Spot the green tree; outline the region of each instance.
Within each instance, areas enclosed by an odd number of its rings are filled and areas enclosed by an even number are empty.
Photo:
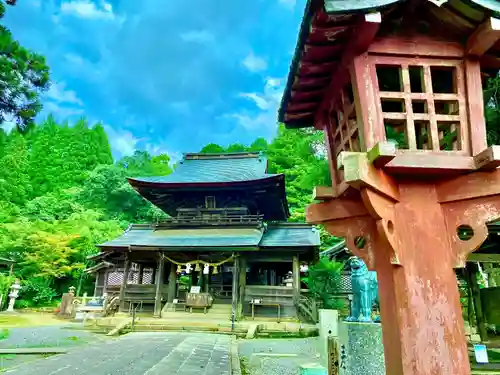
[[[233,143],[235,144],[231,144],[227,147],[226,152],[230,153],[233,152],[243,152],[247,151],[247,147],[245,145],[238,143]]]
[[[225,151],[225,149],[221,146],[217,144],[211,143],[202,148],[200,152],[203,153],[224,153]]]
[[[30,147],[30,171],[33,187],[32,197],[40,196],[50,192],[70,188],[74,186],[81,186],[86,179],[89,171],[93,170],[97,165],[106,164],[112,164],[113,162],[108,140],[103,128],[100,124],[90,127],[85,119],[81,119],[71,127],[67,124],[57,124],[53,117],[49,116],[42,124],[33,129],[28,136]]]
[[[129,171],[119,165],[100,165],[90,173],[80,194],[80,199],[89,207],[96,208],[104,211],[106,218],[120,220],[128,224],[131,222],[140,222],[155,221],[165,217],[164,213],[139,195],[130,185],[127,181]],[[136,168],[135,172],[140,173]]]
[[[16,131],[12,131],[6,139],[5,145],[3,147],[3,153],[0,157],[0,199],[19,205],[24,204],[28,198],[31,190],[28,159],[28,149],[26,141],[22,135]]]
[[[20,131],[25,131],[33,125],[35,116],[39,113],[42,107],[39,97],[41,93],[49,88],[49,70],[44,57],[21,46],[13,37],[10,31],[4,26],[0,24],[0,123],[7,121],[14,121]],[[2,18],[5,12],[5,4],[2,0],[0,3],[0,18]]]
[[[248,151],[259,151],[266,152],[268,149],[269,145],[265,138],[260,137],[262,138],[257,138],[250,146],[248,149]]]

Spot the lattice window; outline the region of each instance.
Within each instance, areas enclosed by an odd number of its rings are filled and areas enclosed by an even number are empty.
[[[469,153],[465,97],[464,70],[462,62],[457,60],[445,60],[410,58],[397,58],[382,56],[372,56],[372,67],[375,71],[378,83],[379,110],[383,119],[387,139],[397,142],[399,149],[422,150],[437,152],[445,151],[465,154]]]
[[[333,153],[336,159],[342,151],[351,151],[358,152],[361,150],[358,124],[357,123],[356,110],[354,102],[354,97],[351,84],[349,84],[342,90],[336,114],[336,126],[333,132]],[[343,181],[343,171],[338,169],[338,175],[339,181]]]
[[[341,275],[340,283],[338,293],[343,294],[351,294],[352,292],[351,274],[346,272]]]
[[[123,271],[119,271],[117,270],[108,273],[108,277],[107,284],[110,285],[121,285],[123,280]]]
[[[123,280],[123,276],[124,272],[122,268],[114,271],[108,272],[107,278],[108,276],[107,285],[121,285]],[[152,278],[153,270],[149,268],[145,268],[143,272],[142,284],[155,284]],[[139,269],[131,269],[129,273],[128,284],[139,284]]]

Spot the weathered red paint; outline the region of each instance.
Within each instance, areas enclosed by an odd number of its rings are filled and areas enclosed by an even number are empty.
[[[456,278],[454,268],[461,265],[468,253],[474,251],[485,239],[483,228],[485,223],[500,217],[500,186],[497,194],[481,197],[480,189],[476,190],[479,198],[441,202],[450,182],[441,183],[400,180],[398,184],[399,197],[397,202],[384,197],[368,188],[361,190],[361,196],[367,211],[361,209],[351,210],[352,216],[334,214],[332,203],[337,202],[336,208],[341,207],[339,200],[320,203],[309,207],[307,220],[325,223],[328,231],[333,234],[346,237],[349,248],[378,272],[381,312],[386,360],[387,374],[396,375],[404,374],[463,375],[470,374],[470,368]],[[478,238],[465,241],[458,239],[456,227],[463,224],[470,225]],[[471,186],[479,181],[468,176],[458,177],[454,183]],[[355,240],[357,236],[363,236],[368,240],[365,249],[356,249]],[[347,207],[356,207],[351,200]],[[500,171],[488,173],[500,175]],[[330,217],[326,211],[330,208]]]

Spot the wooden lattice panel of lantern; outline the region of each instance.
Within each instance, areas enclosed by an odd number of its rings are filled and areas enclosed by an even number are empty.
[[[359,130],[352,86],[349,84],[342,90],[335,113],[335,123],[336,125],[333,130],[333,139],[332,154],[337,158],[342,151],[350,151],[357,152],[361,151],[359,134]],[[336,168],[337,183],[341,183],[343,180],[343,169]]]
[[[370,68],[377,81],[374,87],[374,92],[378,105],[379,114],[384,126],[387,140],[395,142],[399,150],[446,153],[453,155],[470,155],[468,135],[468,123],[466,103],[466,93],[463,62],[459,60],[445,59],[392,57],[372,55],[370,59]]]

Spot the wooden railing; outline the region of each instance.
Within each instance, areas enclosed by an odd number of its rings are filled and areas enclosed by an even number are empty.
[[[157,228],[165,227],[186,226],[200,226],[205,225],[209,226],[232,225],[253,225],[257,226],[262,224],[263,220],[263,215],[203,215],[201,216],[184,216],[169,218],[161,222],[156,225]]]
[[[298,301],[296,303],[297,313],[304,318],[309,321],[316,323],[319,321],[318,306],[317,301],[312,297],[308,296],[304,294],[301,294]]]

